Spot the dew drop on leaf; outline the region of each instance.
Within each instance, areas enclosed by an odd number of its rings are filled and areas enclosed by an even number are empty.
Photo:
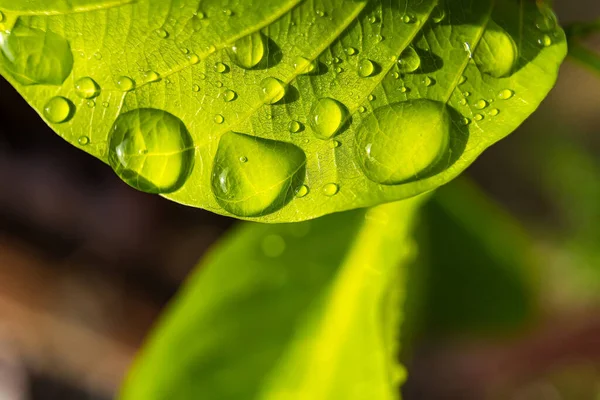
[[[196,84],[192,86],[192,90],[195,92],[199,92],[200,90],[200,86]]]
[[[311,110],[310,117],[310,125],[315,136],[320,139],[327,140],[333,137],[340,132],[341,129],[346,122],[348,115],[346,107],[336,100],[329,98],[320,98],[314,105]]]
[[[414,15],[410,14],[406,14],[402,16],[402,21],[407,24],[411,24],[417,21]]]
[[[214,120],[215,123],[220,124],[224,123],[225,120],[223,116],[224,115],[218,114],[216,115],[215,115],[213,120]]]
[[[229,89],[224,92],[223,97],[225,102],[229,102],[234,101],[237,97],[236,91],[230,90]]]
[[[507,100],[513,97],[515,92],[509,89],[505,89],[501,91],[500,92],[498,95],[499,98],[503,100]]]
[[[286,93],[286,86],[281,80],[272,77],[268,77],[261,81],[261,98],[264,104],[274,104],[282,100]]]
[[[400,73],[410,73],[415,71],[419,68],[421,64],[421,60],[415,49],[411,47],[407,47],[401,54],[397,62]]]
[[[93,100],[88,100],[86,103],[87,107],[92,108],[94,108],[96,106],[96,102]]]
[[[558,26],[558,22],[556,17],[551,8],[546,5],[542,4],[539,7],[540,14],[535,18],[535,24],[536,28],[542,32],[551,32],[555,30]]]
[[[309,192],[309,189],[307,185],[301,185],[296,189],[295,194],[297,198],[302,198],[306,196]]]
[[[108,158],[109,163],[118,176],[131,186],[139,190],[151,193],[170,193],[179,189],[186,181],[194,165],[194,147],[193,140],[183,122],[175,116],[162,110],[147,108],[143,108],[127,112],[118,116],[110,132]]]
[[[518,52],[516,44],[511,36],[501,27],[493,21],[490,21],[473,55],[473,60],[480,71],[485,74],[497,78],[507,77],[512,74],[518,58]]]
[[[96,81],[89,77],[82,77],[75,82],[75,91],[78,96],[85,99],[90,99],[96,97],[100,94],[100,88]]]
[[[295,133],[299,132],[302,128],[302,125],[297,121],[293,120],[288,124],[288,128],[291,133]]]
[[[85,146],[89,144],[90,142],[90,138],[87,136],[81,136],[78,138],[78,142],[81,146]]]
[[[375,74],[376,70],[376,66],[375,65],[371,60],[367,59],[364,59],[359,62],[358,69],[358,74],[359,76],[364,78],[369,77]]]
[[[61,85],[71,73],[73,65],[73,56],[68,41],[61,36],[51,31],[45,31],[18,25],[11,31],[0,32],[0,61],[15,80],[24,85],[46,84],[51,85]]]
[[[481,114],[476,114],[473,119],[476,121],[482,121],[484,118],[485,117]]]
[[[435,24],[442,22],[446,18],[446,14],[445,10],[442,5],[437,5],[439,6],[436,6],[432,13],[432,19]]]
[[[168,38],[169,34],[165,29],[161,28],[160,28],[156,30],[155,31],[156,35],[160,38],[164,39]]]
[[[127,92],[132,90],[135,89],[135,81],[131,78],[127,76],[121,76],[117,79],[116,84],[116,88],[123,92]]]
[[[485,100],[481,99],[474,103],[474,106],[475,108],[480,110],[484,109],[488,106],[488,102]]]
[[[449,111],[443,103],[424,99],[395,103],[377,109],[363,120],[357,131],[357,152],[359,163],[365,174],[372,181],[383,184],[398,184],[410,180],[417,179],[432,167],[445,155],[448,149],[449,139],[455,129],[452,123]]]
[[[315,72],[317,69],[317,62],[313,60],[313,61],[301,56],[297,56],[294,62],[294,68],[297,74],[309,74]]]
[[[226,210],[235,215],[245,217],[254,217],[269,214],[283,207],[294,197],[296,188],[302,185],[304,180],[306,157],[303,151],[293,144],[250,136],[230,131],[224,134],[220,140],[214,162],[212,174],[212,189],[218,203]],[[257,155],[253,159],[241,164],[238,159],[245,154]]]
[[[266,39],[262,33],[258,32],[255,32],[237,40],[230,49],[231,57],[235,64],[244,69],[251,69],[260,63],[263,59],[267,51],[267,44]]]
[[[496,116],[500,113],[499,109],[495,108],[490,110],[489,115],[494,116]]]
[[[335,196],[339,191],[339,185],[338,185],[335,183],[328,183],[322,188],[323,194],[330,197]]]
[[[345,49],[345,53],[350,56],[356,55],[358,52],[358,50],[356,48],[352,47],[348,47],[346,48]]]
[[[550,36],[548,35],[543,35],[538,41],[539,45],[543,47],[548,47],[552,45],[552,40]]]
[[[44,115],[49,122],[56,123],[63,123],[68,121],[72,116],[74,110],[74,106],[72,104],[69,100],[61,96],[57,96],[50,99],[46,104],[43,111]]]
[[[146,71],[144,74],[144,78],[146,82],[155,82],[159,80],[160,79],[160,75],[157,72],[153,71],[149,70],[151,71]]]

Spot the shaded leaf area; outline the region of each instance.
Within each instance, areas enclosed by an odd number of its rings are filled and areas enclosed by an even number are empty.
[[[419,256],[411,270],[410,282],[411,298],[408,308],[413,332],[408,334],[423,337],[446,338],[459,335],[499,335],[516,332],[536,323],[538,314],[539,262],[534,253],[533,243],[518,221],[467,179],[459,179],[452,184],[439,189],[424,208],[419,235]]]
[[[403,369],[396,361],[398,349],[396,337],[401,316],[399,308],[404,295],[404,268],[414,255],[414,244],[409,238],[416,212],[423,199],[419,197],[369,210],[336,214],[313,221],[294,224],[274,225],[247,224],[240,227],[216,248],[184,287],[155,331],[135,364],[122,392],[122,399],[181,399],[198,398],[233,399],[366,399],[393,399],[398,397],[398,386],[406,376]]]
[[[550,9],[538,2],[521,0],[447,1],[285,0],[243,1],[141,0],[130,4],[115,0],[39,1],[1,0],[0,71],[63,139],[110,164],[127,183],[138,189],[161,194],[178,202],[241,218],[272,222],[300,221],[335,212],[407,198],[433,189],[457,176],[487,147],[510,133],[533,112],[552,87],[566,50],[564,35]]]

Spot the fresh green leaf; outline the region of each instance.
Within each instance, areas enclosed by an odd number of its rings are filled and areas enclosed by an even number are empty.
[[[414,255],[414,246],[409,237],[421,197],[380,206],[366,212],[362,210],[332,215],[308,222],[278,225],[244,224],[212,252],[176,298],[134,365],[122,393],[123,400],[184,399],[347,399],[394,399],[398,397],[398,386],[406,374],[397,361],[397,330],[401,317],[399,307],[403,294],[405,265]]]
[[[533,112],[552,87],[566,52],[565,36],[550,9],[531,0],[454,0],[439,3],[435,0],[260,0],[169,0],[51,0],[0,0],[0,71],[64,139],[110,164],[129,185],[184,203],[227,215],[269,222],[301,221],[329,213],[403,199],[434,189],[458,175],[487,147],[509,134]]]

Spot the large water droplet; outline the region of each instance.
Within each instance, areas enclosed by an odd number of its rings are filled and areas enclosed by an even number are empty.
[[[439,161],[446,153],[448,149],[449,139],[454,128],[449,111],[443,103],[430,100],[421,99],[412,101],[396,103],[376,109],[364,119],[357,131],[357,152],[359,163],[365,174],[370,180],[382,184],[396,184],[419,178]]]
[[[516,44],[510,35],[497,24],[490,20],[478,46],[473,55],[473,59],[479,70],[483,73],[496,78],[500,78],[508,76],[512,74],[518,58],[518,52]]]
[[[419,68],[421,64],[421,60],[418,54],[415,49],[411,47],[407,47],[401,54],[398,60],[398,68],[401,73],[410,73],[415,71]]]
[[[51,85],[61,85],[71,73],[73,65],[73,57],[68,40],[52,32],[17,25],[12,31],[0,32],[0,60],[11,75],[20,83],[24,85],[46,84]]]
[[[286,91],[286,86],[281,80],[271,77],[269,77],[264,79],[261,83],[261,97],[262,101],[266,104],[274,104],[282,100],[285,95]]]
[[[233,101],[237,98],[237,94],[235,91],[227,89],[223,94],[223,97],[225,102],[229,102]]]
[[[293,144],[254,137],[230,131],[224,134],[220,140],[214,163],[212,175],[212,188],[218,203],[226,210],[234,215],[246,217],[254,217],[268,214],[279,210],[295,196],[295,189],[302,185],[305,177],[305,169],[306,157],[303,151]],[[250,154],[254,156],[245,163],[239,163],[239,158]]]
[[[311,60],[301,56],[297,56],[294,62],[294,67],[297,74],[309,74],[315,72],[317,69],[317,61]]]
[[[375,74],[376,70],[376,66],[371,60],[367,59],[364,59],[359,62],[358,68],[358,72],[359,76],[364,78],[369,77]]]
[[[267,51],[267,41],[263,34],[259,32],[255,32],[236,41],[234,45],[230,49],[231,57],[235,64],[246,69],[250,69],[258,65],[264,57]]]
[[[43,111],[44,115],[49,122],[56,123],[63,123],[68,121],[72,116],[74,111],[74,107],[71,102],[67,99],[60,96],[56,96],[49,100],[46,104]]]
[[[515,92],[509,89],[505,89],[501,91],[500,91],[498,95],[499,98],[503,100],[507,100],[513,97]]]
[[[322,190],[324,195],[331,197],[335,195],[339,192],[339,185],[338,185],[335,183],[329,183],[325,185]]]
[[[127,92],[132,90],[135,88],[135,84],[134,80],[127,76],[121,76],[117,79],[116,86],[120,91]]]
[[[341,129],[346,122],[348,117],[348,113],[346,107],[336,100],[329,98],[323,98],[318,100],[312,108],[310,116],[310,125],[316,137],[320,139],[327,140],[333,137],[340,132]]]
[[[111,166],[118,175],[127,183],[136,189],[151,193],[169,193],[178,190],[186,181],[192,169],[194,162],[194,146],[193,141],[187,129],[181,120],[172,114],[161,110],[146,108],[130,111],[120,115],[116,120],[110,133],[108,159]]]
[[[78,79],[75,83],[75,88],[76,94],[80,97],[85,99],[89,99],[97,97],[100,93],[100,88],[96,81],[89,77],[85,77]]]

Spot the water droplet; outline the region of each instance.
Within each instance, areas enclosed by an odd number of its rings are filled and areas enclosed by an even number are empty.
[[[78,139],[78,141],[79,145],[84,146],[88,145],[90,142],[90,138],[87,136],[80,136]]]
[[[294,62],[294,67],[297,74],[309,74],[315,72],[317,69],[317,62],[313,60],[313,61],[301,56],[297,56]]]
[[[458,84],[460,85],[464,84],[467,80],[467,77],[463,75],[459,78]]]
[[[482,121],[484,118],[485,117],[481,114],[476,114],[473,119],[476,121]]]
[[[472,95],[471,94],[469,91],[465,91],[463,94],[464,97],[468,97]]]
[[[272,77],[268,77],[261,81],[261,98],[264,104],[274,104],[282,100],[286,93],[286,85],[280,80]]]
[[[200,86],[196,84],[192,86],[192,90],[195,92],[199,92],[201,88],[200,87]]]
[[[358,52],[358,50],[356,48],[352,47],[348,47],[345,49],[345,53],[350,56],[356,55]]]
[[[245,69],[250,69],[258,65],[263,59],[267,51],[267,42],[265,37],[261,32],[256,32],[237,40],[230,50],[231,57],[235,64]]]
[[[328,183],[322,188],[323,194],[329,197],[335,196],[339,191],[339,186],[335,183]]]
[[[542,46],[543,47],[548,47],[552,45],[552,40],[550,36],[548,35],[544,35],[538,40],[538,44]]]
[[[373,37],[375,38],[375,42],[378,43],[384,41],[385,39],[381,34],[377,34]]]
[[[227,16],[233,16],[234,14],[234,12],[230,9],[223,9],[223,13]]]
[[[337,68],[336,66],[336,73],[338,73],[338,74],[343,72],[344,71],[343,68],[342,68],[338,66]]]
[[[463,98],[463,100],[462,98],[459,102],[460,105],[465,106],[467,104],[467,100]]]
[[[488,102],[485,100],[481,99],[474,103],[474,107],[479,110],[484,109],[488,106]]]
[[[493,21],[490,21],[474,54],[473,59],[479,70],[483,73],[496,78],[500,78],[508,76],[512,74],[518,58],[518,52],[516,44],[509,34],[497,24]]]
[[[400,73],[410,73],[415,71],[419,68],[421,64],[421,60],[418,54],[415,49],[411,47],[407,47],[401,54],[398,60],[398,67]]]
[[[418,179],[438,163],[448,152],[449,140],[456,126],[452,123],[449,110],[443,103],[424,99],[410,101],[395,103],[377,109],[363,120],[357,131],[357,152],[359,163],[365,174],[370,180],[382,184],[398,184],[410,180]]]
[[[68,121],[72,116],[74,110],[74,106],[69,100],[65,98],[60,96],[56,96],[49,100],[46,104],[44,108],[43,113],[47,120],[53,123],[63,123]]]
[[[489,110],[489,115],[492,116],[497,116],[500,112],[500,110],[496,108]]]
[[[169,193],[178,190],[186,181],[192,169],[194,162],[194,146],[193,141],[187,129],[181,120],[175,116],[162,110],[145,108],[127,112],[118,116],[112,128],[109,139],[108,161],[111,166],[118,176],[131,186],[139,190],[151,193]]]
[[[97,60],[101,60],[102,58],[102,54],[99,52],[95,52],[94,54],[94,58]]]
[[[341,129],[346,122],[348,117],[346,108],[339,102],[331,98],[322,98],[314,104],[311,110],[310,119],[310,125],[316,137],[320,139],[327,140],[333,137],[340,132]]]
[[[499,98],[503,100],[507,100],[513,97],[515,92],[509,89],[505,89],[501,91],[500,91],[498,95]]]
[[[435,24],[442,22],[445,19],[446,15],[445,9],[444,9],[443,5],[439,5],[434,8],[434,9],[432,13],[432,19]]]
[[[110,105],[110,103],[106,101],[102,103],[102,105],[104,108],[108,108]]]
[[[148,82],[155,82],[159,80],[160,79],[160,75],[157,72],[149,70],[150,71],[146,71],[143,76],[145,81]]]
[[[366,107],[362,106],[360,106],[358,110],[359,110],[360,113],[363,113],[367,111]]]
[[[302,198],[309,194],[309,190],[308,186],[304,185],[300,185],[295,191],[295,194],[297,198]]]
[[[291,133],[296,133],[302,130],[302,125],[300,122],[293,120],[288,124],[288,128]]]
[[[326,13],[322,10],[316,10],[315,14],[316,13],[319,17],[325,17],[326,15]]]
[[[189,49],[187,48],[181,48],[180,51],[184,54],[186,55],[189,54]]]
[[[402,17],[402,21],[407,24],[411,24],[417,21],[414,15],[410,14],[404,14]]]
[[[399,89],[399,90],[401,93],[405,93],[409,92],[409,88],[405,86],[401,86]]]
[[[187,55],[188,62],[189,60],[190,65],[195,65],[199,63],[200,61],[200,59],[198,55],[194,53]]]
[[[296,188],[302,185],[305,177],[305,169],[306,157],[303,151],[293,144],[250,136],[230,131],[224,134],[220,140],[212,171],[212,189],[218,203],[226,210],[234,215],[246,217],[254,217],[268,214],[279,210],[292,199]],[[238,162],[240,155],[255,154],[260,155],[257,160],[244,163]]]
[[[218,114],[216,115],[215,115],[213,120],[214,120],[215,123],[220,124],[224,123],[225,120],[223,116],[224,115]]]
[[[169,34],[165,29],[161,28],[160,28],[156,30],[155,31],[156,35],[160,38],[164,39],[168,38]]]
[[[462,117],[462,124],[466,126],[470,124],[471,122],[472,121],[468,118],[464,117],[463,119]]]
[[[205,13],[201,11],[198,11],[195,13],[194,14],[197,18],[201,20],[206,18],[206,14]]]
[[[214,70],[219,73],[226,73],[229,69],[227,65],[221,62],[217,62],[214,66]]]
[[[363,59],[359,62],[358,69],[358,74],[359,76],[364,78],[369,77],[375,74],[376,70],[376,66],[371,60],[367,59]]]
[[[87,107],[92,108],[94,108],[96,106],[96,102],[93,100],[88,100],[86,103]]]
[[[423,81],[424,85],[428,87],[435,85],[436,81],[433,78],[429,77],[425,77]]]
[[[376,96],[372,94],[368,96],[368,100],[370,101],[374,101],[376,98]]]
[[[331,141],[330,142],[330,147],[332,148],[336,148],[340,147],[341,143],[341,142],[337,140],[333,140]]]
[[[206,79],[206,75],[203,73],[201,73],[200,72],[199,77],[201,80],[205,80]]]
[[[368,19],[370,23],[374,24],[378,22],[379,22],[379,20],[378,16],[374,15],[373,15],[368,18]]]
[[[239,159],[239,160],[241,163],[245,163],[248,162],[248,158],[245,156],[241,156]]]
[[[229,89],[225,91],[223,96],[225,102],[229,102],[234,101],[237,97],[236,91],[230,90]]]
[[[217,81],[216,83],[216,87],[218,88],[222,88],[223,87],[223,83],[221,81]]]
[[[539,7],[540,14],[535,18],[535,24],[536,28],[542,32],[551,32],[555,30],[558,26],[558,22],[556,17],[551,8],[547,5],[541,4]]]
[[[11,31],[0,32],[0,61],[15,80],[24,85],[46,84],[51,85],[61,85],[71,73],[73,65],[73,57],[68,40],[50,31],[45,31],[26,27],[19,24]]]
[[[116,86],[119,90],[123,92],[127,92],[133,90],[135,87],[135,81],[129,77],[127,76],[121,76],[117,79],[116,84]]]
[[[92,78],[88,77],[82,77],[75,82],[75,91],[78,96],[85,99],[90,99],[96,97],[100,94],[100,87]]]

